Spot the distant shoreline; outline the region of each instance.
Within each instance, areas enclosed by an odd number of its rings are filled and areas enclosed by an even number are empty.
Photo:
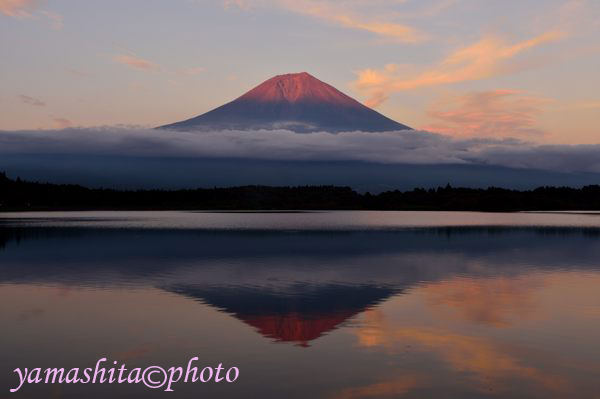
[[[349,187],[331,186],[297,186],[293,187],[247,186],[223,188],[207,188],[172,190],[139,190],[91,189],[83,186],[33,182],[8,178],[5,173],[0,173],[0,212],[49,211],[134,211],[184,210],[188,211],[247,212],[258,211],[287,212],[341,210],[418,211],[475,211],[498,212],[536,211],[557,212],[563,211],[582,212],[600,211],[600,185],[593,185],[580,188],[558,187],[544,187],[522,191],[491,187],[484,189],[441,187],[430,189],[417,188],[410,191],[388,191],[377,194],[359,193]]]

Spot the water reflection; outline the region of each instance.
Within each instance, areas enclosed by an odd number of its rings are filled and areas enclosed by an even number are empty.
[[[445,375],[462,376],[473,390],[483,393],[492,393],[497,394],[509,392],[514,389],[515,384],[519,386],[518,391],[511,394],[516,396],[520,393],[527,395],[543,393],[552,397],[566,397],[573,388],[564,376],[544,370],[554,362],[549,359],[543,359],[542,365],[537,365],[528,358],[527,354],[493,339],[457,333],[446,329],[405,327],[390,323],[380,313],[367,313],[367,324],[357,332],[360,344],[367,347],[381,346],[389,354],[393,354],[402,349],[408,347],[412,350],[422,352],[439,359],[442,366],[446,368]]]
[[[424,318],[407,324],[403,315],[408,307],[399,300],[390,306],[365,312],[360,327],[354,330],[359,346],[384,353],[390,358],[398,356],[425,356],[434,358],[424,367],[418,365],[410,371],[420,378],[411,380],[410,392],[426,392],[434,382],[427,378],[433,374],[437,378],[454,378],[461,386],[456,389],[478,392],[483,396],[518,397],[586,397],[597,392],[598,382],[590,377],[600,372],[600,364],[596,358],[600,347],[593,338],[600,330],[599,322],[582,322],[580,316],[575,314],[578,307],[585,303],[599,303],[599,298],[592,288],[600,283],[600,275],[582,275],[571,272],[538,275],[534,278],[486,278],[470,280],[458,279],[466,285],[457,285],[458,280],[445,281],[424,285],[416,294],[420,304],[427,307]],[[406,370],[402,369],[400,373],[376,383],[342,390],[338,397],[370,397],[371,390],[380,390],[385,386],[394,387],[398,377],[406,374]],[[474,294],[473,286],[491,288],[489,295],[509,296],[516,291],[517,302],[512,303],[500,298],[498,305]],[[440,291],[444,299],[451,292],[450,309],[445,301],[438,301]],[[529,308],[524,312],[518,307],[522,298]],[[432,364],[441,368],[443,372],[428,369]],[[455,320],[456,311],[465,318]],[[399,393],[406,393],[406,386],[401,386]],[[435,384],[450,384],[447,380]],[[437,317],[449,318],[450,323]],[[478,329],[483,325],[487,330]]]
[[[498,327],[508,327],[517,322],[537,317],[536,311],[537,307],[535,295],[545,283],[543,275],[535,274],[528,274],[520,277],[472,278],[461,277],[453,278],[439,283],[427,284],[422,290],[432,311],[438,312],[441,317],[448,317],[453,320],[462,320],[469,323],[487,325]]]
[[[283,290],[266,287],[257,288],[245,287],[210,287],[183,285],[171,286],[168,290],[203,302],[231,315],[253,327],[265,337],[278,341],[295,343],[306,348],[310,342],[335,329],[347,320],[389,298],[397,292],[394,288],[374,285],[353,285],[330,284],[325,283],[320,285],[297,283],[287,287]]]
[[[600,278],[600,229],[593,227],[443,227],[352,230],[164,228],[28,223],[0,223],[0,308],[7,326],[1,334],[6,346],[0,368],[1,377],[11,377],[14,367],[51,364],[58,358],[78,366],[102,356],[138,365],[185,363],[193,354],[214,362],[231,362],[245,371],[245,379],[231,387],[178,387],[173,396],[243,397],[272,396],[330,398],[414,397],[589,397],[600,388],[595,376],[600,372],[598,336],[600,329],[600,298],[596,293]],[[134,387],[97,387],[93,392],[77,386],[60,388],[63,397],[149,397],[161,394]],[[49,393],[39,386],[30,392]]]

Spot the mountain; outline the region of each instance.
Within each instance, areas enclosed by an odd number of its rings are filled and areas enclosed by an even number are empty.
[[[165,129],[184,130],[230,130],[284,129],[300,132],[326,131],[330,132],[353,131],[364,131],[373,132],[382,131],[405,130],[410,128],[384,116],[307,73],[303,72],[276,76],[268,80],[231,102],[199,116],[187,120],[160,127]]]

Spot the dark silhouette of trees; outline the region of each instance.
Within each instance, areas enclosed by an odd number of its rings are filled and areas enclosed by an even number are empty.
[[[125,191],[109,189],[91,189],[78,185],[64,185],[24,181],[19,178],[15,180],[8,178],[5,173],[0,173],[0,211],[31,210],[139,209],[240,210],[440,210],[467,211],[571,210],[600,210],[600,185],[594,185],[581,188],[557,187],[542,187],[526,191],[521,191],[490,187],[486,189],[454,188],[449,185],[435,189],[417,188],[411,191],[389,191],[378,194],[360,194],[348,187],[322,186],[281,187],[251,186],[224,188],[173,190],[147,190]]]

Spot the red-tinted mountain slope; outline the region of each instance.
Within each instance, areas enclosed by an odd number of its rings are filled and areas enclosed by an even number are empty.
[[[266,81],[235,100],[211,111],[191,119],[165,126],[163,128],[179,130],[219,130],[232,129],[236,130],[277,129],[286,129],[298,132],[327,131],[331,132],[350,131],[389,131],[411,129],[406,126],[396,122],[367,107],[331,86],[319,80],[307,73],[279,75]]]

